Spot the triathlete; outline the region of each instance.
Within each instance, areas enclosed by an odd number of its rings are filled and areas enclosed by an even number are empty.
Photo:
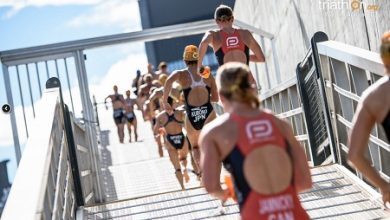
[[[199,52],[198,69],[202,66],[203,59],[207,51],[208,46],[212,46],[218,62],[220,66],[225,63],[234,61],[249,64],[249,61],[256,62],[264,62],[265,58],[261,48],[253,36],[252,33],[244,29],[237,29],[233,27],[234,18],[232,9],[228,6],[222,5],[216,8],[214,16],[216,22],[220,30],[209,30],[204,36],[199,46]],[[250,74],[250,80],[255,87],[256,83],[252,74]],[[249,55],[249,50],[253,51],[254,54]]]
[[[174,71],[168,78],[164,86],[164,93],[163,97],[164,109],[170,114],[172,114],[173,110],[171,106],[167,101],[173,83],[178,82],[183,89],[185,101],[185,107],[187,115],[185,126],[192,149],[194,158],[198,166],[200,161],[200,153],[198,145],[198,140],[199,134],[204,125],[214,119],[216,115],[210,102],[218,102],[218,95],[214,77],[212,75],[206,79],[201,77],[200,76],[197,71],[198,53],[197,47],[193,45],[190,45],[185,47],[183,55],[183,59],[187,67],[186,69]],[[199,167],[193,167],[198,173],[200,175]]]
[[[141,71],[139,70],[136,71],[136,76],[133,80],[132,84],[132,88],[135,95],[138,96],[138,91],[139,90],[138,83],[139,79],[140,81],[141,75]]]
[[[350,134],[348,144],[349,153],[348,154],[348,158],[352,163],[372,184],[378,188],[382,194],[384,204],[390,201],[390,184],[384,179],[379,174],[372,165],[371,161],[365,157],[368,147],[370,134],[372,129],[376,123],[381,124],[386,134],[388,143],[390,143],[390,30],[383,35],[380,49],[380,53],[385,69],[385,76],[372,85],[364,92],[358,105],[353,120],[353,125]]]
[[[157,115],[156,119],[156,123],[154,127],[154,132],[158,133],[160,128],[164,128],[165,132],[164,136],[165,140],[165,145],[169,155],[171,161],[173,165],[175,170],[175,174],[180,184],[182,189],[184,189],[183,176],[186,183],[189,181],[189,177],[187,169],[187,155],[189,151],[189,143],[187,138],[183,132],[183,128],[185,113],[183,110],[174,109],[170,114],[165,111],[163,111]],[[174,100],[172,97],[168,97],[168,102],[172,107]],[[183,168],[183,173],[180,165],[180,161]]]
[[[150,95],[150,91],[153,85],[152,82],[153,82],[153,78],[151,74],[147,74],[143,76],[144,82],[145,83],[139,86],[139,91],[138,100],[139,106],[143,107],[142,110],[144,121],[149,120],[151,119],[147,117],[147,113],[144,108],[144,105],[145,103],[148,99]]]
[[[107,96],[104,101],[105,105],[107,103],[107,99],[110,98],[112,103],[114,121],[117,127],[117,130],[120,143],[123,143],[124,139],[124,134],[125,116],[125,112],[126,104],[123,95],[118,93],[118,87],[114,84],[113,91],[114,89],[114,94]]]
[[[166,74],[160,74],[159,77],[159,82],[160,82],[163,87],[168,77],[168,75]]]
[[[162,136],[161,137],[161,132],[158,130],[153,129],[156,123],[156,118],[158,114],[162,111],[161,106],[162,108],[162,103],[163,87],[161,87],[161,85],[158,81],[154,81],[154,87],[152,87],[150,96],[148,100],[146,102],[147,108],[149,112],[149,116],[151,119],[151,123],[154,134],[155,139],[158,146],[158,152],[160,157],[163,157],[163,141],[161,140]]]
[[[136,143],[138,138],[137,129],[137,120],[136,116],[134,112],[134,105],[136,105],[136,99],[134,99],[130,98],[130,90],[127,90],[126,92],[126,96],[127,96],[125,100],[126,104],[126,114],[127,126],[129,134],[129,142],[131,142],[131,127],[133,127],[134,131],[134,136]]]
[[[160,64],[158,66],[158,71],[156,71],[157,76],[158,75],[162,74],[169,75],[168,68],[168,67],[167,63],[163,61],[164,62],[160,62]]]
[[[301,205],[297,193],[312,187],[312,182],[310,172],[302,146],[296,140],[290,125],[267,111],[259,108],[259,100],[253,92],[253,88],[249,82],[250,71],[247,65],[236,62],[230,62],[219,68],[217,75],[218,90],[224,109],[226,113],[204,127],[200,135],[201,159],[201,166],[203,173],[203,184],[208,192],[224,202],[231,196],[229,189],[222,190],[220,183],[221,161],[225,168],[231,173],[235,187],[235,194],[239,204],[242,219],[258,219],[262,220],[275,219],[309,219],[308,215]]]

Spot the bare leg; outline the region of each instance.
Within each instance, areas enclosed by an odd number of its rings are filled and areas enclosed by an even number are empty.
[[[129,135],[129,142],[131,142],[131,123],[129,122],[125,123],[127,124],[127,127]]]
[[[186,140],[185,143],[182,149],[180,150],[179,151],[179,157],[181,164],[183,168],[183,175],[186,183],[189,182],[190,176],[189,178],[187,167],[187,157],[189,150],[188,144]]]
[[[124,137],[124,123],[121,123],[117,125],[118,130],[118,134],[120,143],[123,143]]]
[[[193,155],[193,157],[197,167],[196,172],[198,176],[199,181],[200,180],[201,174],[200,165],[199,167],[200,161],[200,151],[199,146],[193,146],[193,151],[192,149],[193,153],[192,151]]]
[[[163,147],[161,141],[160,135],[158,134],[156,134],[155,139],[157,143],[158,147],[158,152],[160,157],[163,157]]]
[[[168,150],[169,157],[174,167],[175,171],[176,178],[177,178],[182,189],[184,190],[185,188],[184,189],[183,177],[180,166],[178,154],[176,150],[171,147],[169,147]]]
[[[135,140],[137,143],[138,138],[137,127],[137,120],[138,119],[134,118],[133,123],[132,123],[134,131]]]

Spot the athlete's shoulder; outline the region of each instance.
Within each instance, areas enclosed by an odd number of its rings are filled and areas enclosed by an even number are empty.
[[[220,30],[209,30],[206,32],[206,36],[213,36],[215,34],[219,33]]]
[[[140,87],[141,90],[147,88],[148,86],[148,84],[142,84]]]
[[[161,111],[161,112],[157,114],[156,119],[159,120],[163,118],[163,116],[164,118],[166,114],[167,114],[165,110],[163,111]]]
[[[202,133],[209,135],[218,134],[216,133],[223,131],[220,129],[227,126],[225,125],[228,125],[230,121],[230,115],[229,113],[225,113],[217,117],[213,120],[204,126],[202,130]]]
[[[291,126],[289,121],[285,119],[277,117],[275,113],[272,111],[268,109],[262,109],[263,113],[264,114],[268,115],[269,119],[270,117],[274,123],[274,124],[283,134],[290,133],[291,131]]]
[[[239,33],[242,35],[252,35],[252,33],[247,29],[236,29],[238,32]]]
[[[162,87],[158,87],[160,88],[156,88],[153,92],[157,95],[162,95],[163,93],[164,88]]]
[[[390,100],[390,82],[388,77],[382,77],[382,78],[373,84],[362,93],[361,100],[359,104],[363,106],[367,109],[368,109],[371,114],[375,116],[381,115],[382,114],[378,114],[382,111],[386,111],[385,109],[389,107],[387,105],[386,107],[387,100]]]
[[[363,98],[369,97],[373,95],[376,95],[376,93],[380,93],[389,88],[390,82],[389,77],[385,76],[387,77],[383,77],[377,81],[369,87],[363,92],[362,97]]]
[[[269,115],[271,117],[275,117],[275,112],[274,112],[270,109],[265,108],[261,108],[261,112],[266,115]]]
[[[170,77],[170,78],[175,76],[179,76],[187,72],[187,70],[185,69],[178,69],[180,70],[175,70],[171,73],[169,77]]]

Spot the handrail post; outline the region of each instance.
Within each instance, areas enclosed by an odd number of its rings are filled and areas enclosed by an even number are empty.
[[[90,98],[88,83],[86,70],[83,51],[80,50],[74,53],[75,60],[77,76],[78,76],[80,92],[83,110],[83,117],[86,124],[86,131],[88,135],[88,142],[91,148],[91,160],[93,168],[93,175],[95,182],[95,187],[94,187],[96,198],[96,202],[103,202],[104,199],[102,193],[101,189],[99,171],[100,173],[100,167],[98,162],[99,156],[97,141],[96,129],[94,129],[95,125],[93,123],[93,107]]]
[[[280,84],[281,82],[281,77],[279,61],[276,49],[275,40],[275,38],[272,38],[271,41],[272,51],[274,63],[275,69],[276,78],[277,84]]]
[[[83,190],[82,192],[81,180],[79,172],[79,168],[77,160],[76,149],[73,133],[72,129],[70,116],[68,107],[65,105],[63,100],[61,84],[58,78],[53,77],[48,79],[46,83],[46,89],[55,88],[59,88],[60,94],[61,111],[62,111],[65,135],[66,140],[68,149],[69,157],[73,179],[74,188],[75,192],[76,202],[78,206],[84,206]]]
[[[18,131],[15,114],[15,109],[11,109],[10,116],[13,138],[15,153],[17,165],[19,165],[19,163],[21,159],[21,152],[19,138]],[[2,63],[3,77],[6,91],[7,99],[8,104],[13,108],[14,107],[13,98],[9,74],[8,67],[6,64]]]

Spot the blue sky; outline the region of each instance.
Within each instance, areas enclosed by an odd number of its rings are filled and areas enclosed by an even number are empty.
[[[0,0],[0,51],[46,44],[86,38],[141,30],[141,25],[137,0],[112,0],[108,1],[100,0]],[[144,48],[144,43],[127,44],[85,51],[88,57],[86,63],[91,93],[101,100],[110,92],[113,84],[117,84],[122,91],[129,88],[132,78],[135,74],[136,69],[145,69],[147,63]],[[11,159],[9,166],[10,179],[13,179],[16,168],[9,116],[0,112],[0,161],[4,159]],[[6,97],[2,70],[0,69],[1,74],[0,81],[0,105],[6,103]],[[71,81],[73,94],[77,91],[77,79],[72,77]],[[31,104],[29,97],[25,92],[24,97],[26,109],[30,109]],[[20,138],[25,141],[24,127],[19,126]],[[14,105],[15,112],[21,111],[19,98]],[[17,85],[14,81],[11,85],[13,93],[17,93]],[[39,99],[39,95],[35,92],[34,103]],[[33,91],[37,90],[38,86],[33,84]],[[31,118],[31,113],[26,117]],[[22,75],[21,81],[25,81]],[[22,83],[23,87],[27,85]]]

